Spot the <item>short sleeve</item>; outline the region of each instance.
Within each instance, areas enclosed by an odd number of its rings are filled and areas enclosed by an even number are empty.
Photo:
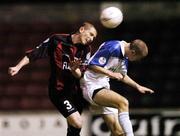
[[[108,48],[105,47],[105,43],[103,44],[102,44],[95,54],[92,56],[89,62],[89,65],[93,65],[102,66],[102,67],[106,65],[108,61],[110,56],[110,52],[109,52]]]

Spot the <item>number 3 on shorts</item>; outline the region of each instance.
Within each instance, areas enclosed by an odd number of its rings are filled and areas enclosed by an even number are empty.
[[[68,100],[65,100],[64,103],[66,105],[66,109],[69,110],[73,107],[72,106]]]

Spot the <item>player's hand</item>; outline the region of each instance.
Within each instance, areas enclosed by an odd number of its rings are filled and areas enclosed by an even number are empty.
[[[153,90],[143,86],[139,85],[138,90],[139,92],[144,93],[151,93],[151,94],[155,92]]]
[[[72,70],[76,70],[78,68],[80,68],[78,67],[82,64],[82,60],[80,59],[75,58],[73,61],[70,61],[69,65],[71,69]]]
[[[16,75],[19,71],[19,68],[15,67],[9,67],[8,71],[8,75],[9,74],[12,76]]]

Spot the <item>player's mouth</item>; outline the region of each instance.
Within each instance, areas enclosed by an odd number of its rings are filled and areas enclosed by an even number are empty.
[[[87,38],[86,41],[86,43],[91,43],[91,40]]]

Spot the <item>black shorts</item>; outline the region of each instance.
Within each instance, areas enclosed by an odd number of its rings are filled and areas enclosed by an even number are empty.
[[[76,91],[72,90],[70,93],[69,90],[61,90],[61,92],[57,91],[59,90],[49,89],[49,96],[51,101],[62,115],[66,118],[73,113],[77,111],[80,113],[82,112],[84,105],[84,101],[82,95]]]

